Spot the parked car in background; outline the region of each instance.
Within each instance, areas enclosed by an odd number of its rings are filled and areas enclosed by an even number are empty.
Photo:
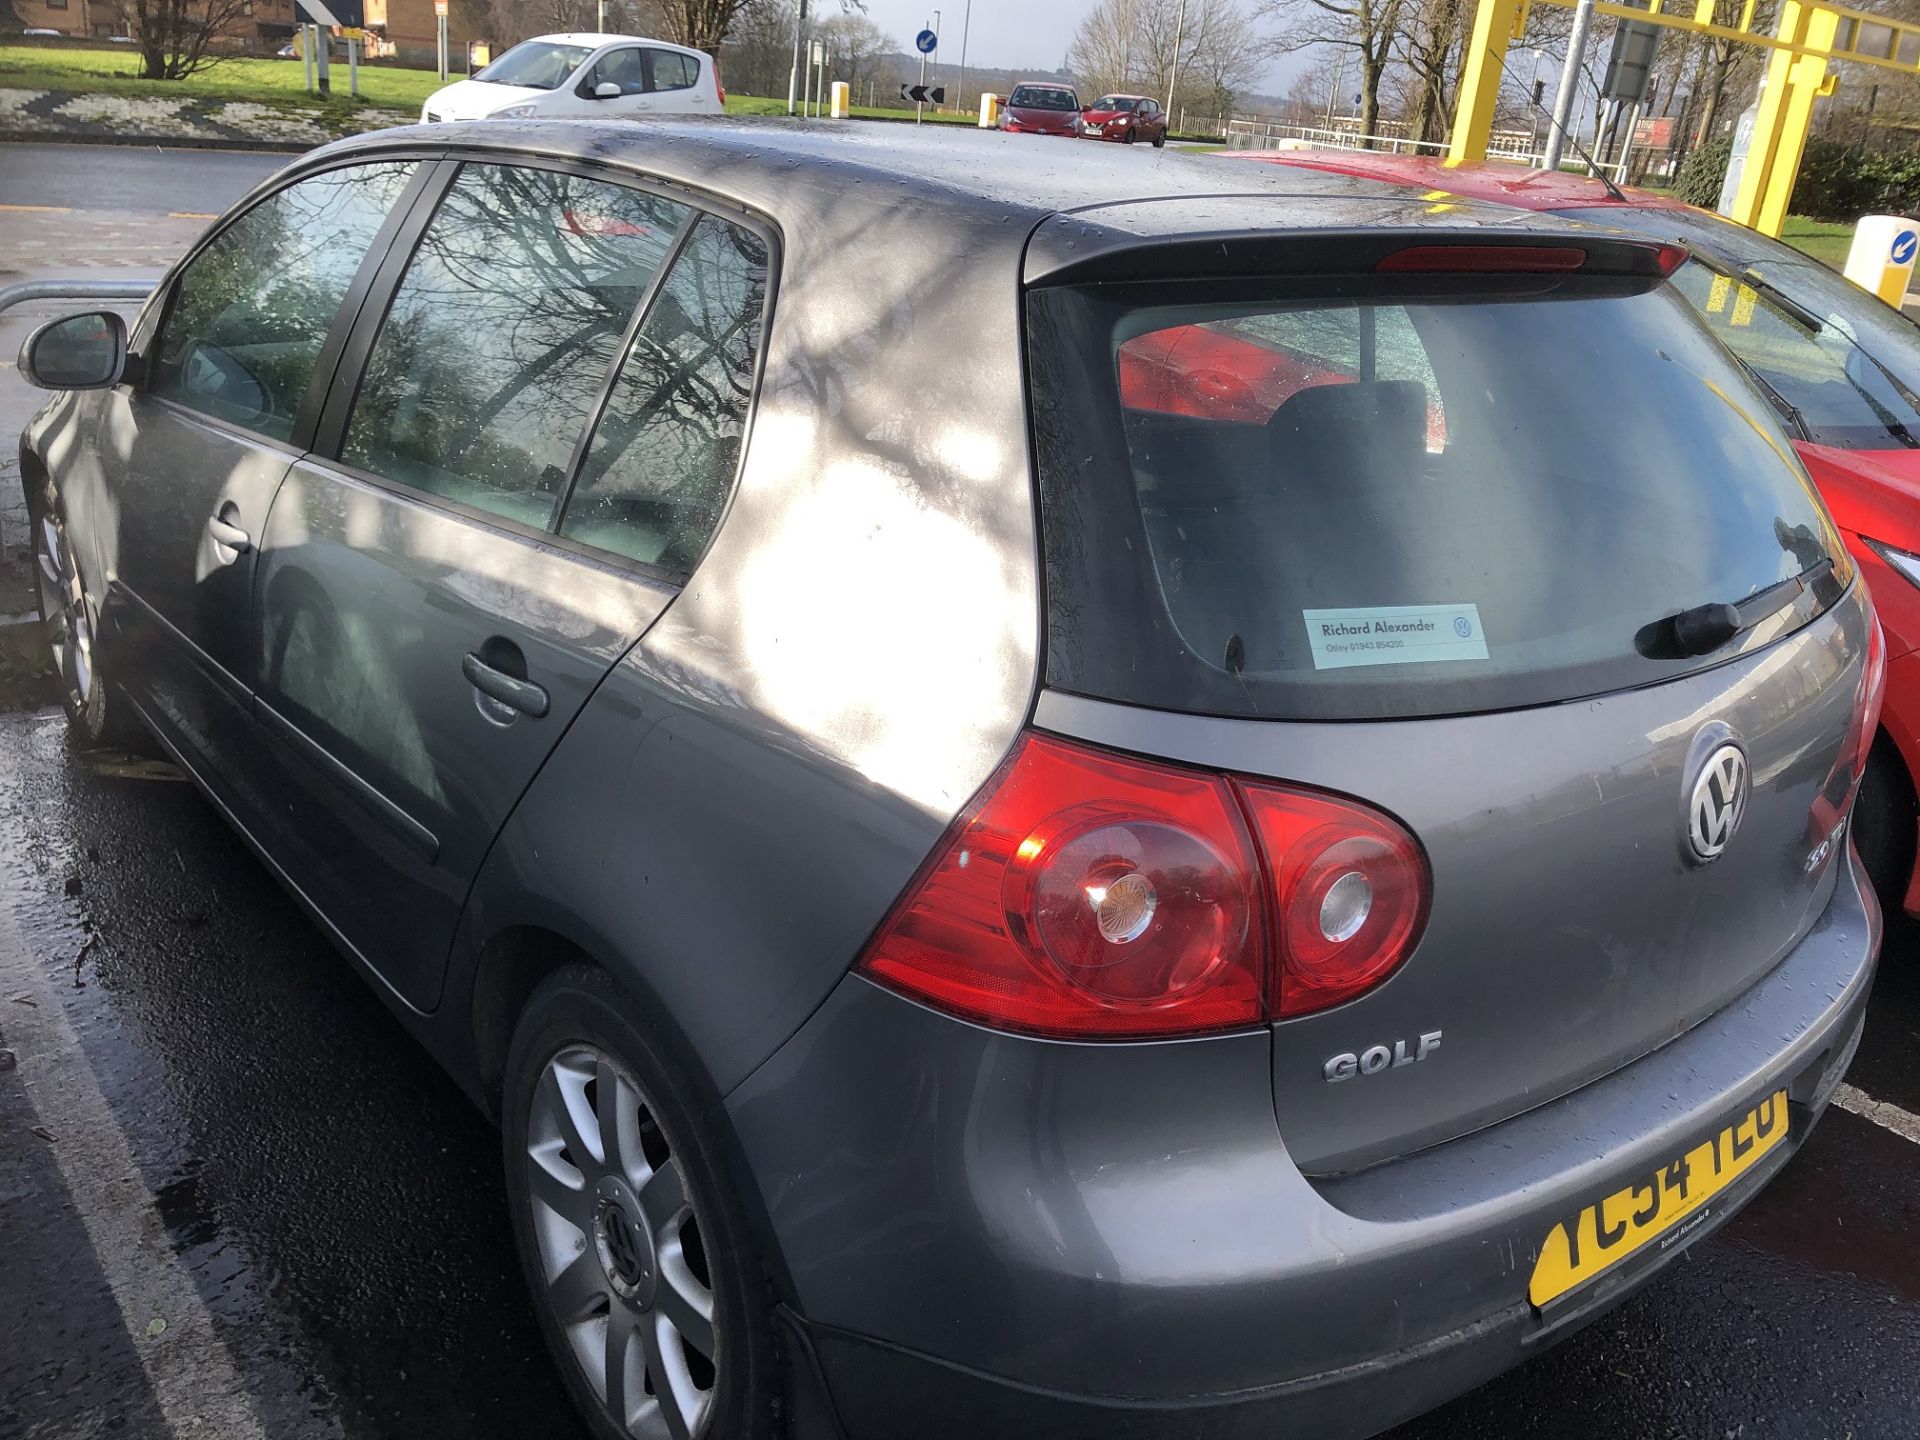
[[[1617,227],[1645,238],[1687,246],[1692,256],[1675,281],[1772,400],[1875,596],[1889,647],[1887,699],[1855,818],[1854,837],[1885,905],[1920,915],[1920,804],[1915,803],[1920,766],[1920,325],[1810,256],[1713,213],[1649,192],[1611,188],[1597,180],[1494,163],[1449,168],[1431,159],[1354,151],[1235,152],[1250,158],[1397,183]]]
[[[423,102],[423,122],[575,116],[612,119],[647,114],[722,114],[726,98],[713,59],[705,53],[663,41],[599,33],[541,35],[513,47],[472,76],[441,88]]]
[[[20,445],[43,620],[78,745],[143,728],[159,741],[500,1128],[509,1215],[541,1331],[595,1436],[762,1440],[786,1416],[836,1416],[848,1437],[1369,1435],[1523,1360],[1621,1301],[1749,1201],[1809,1136],[1859,1040],[1880,929],[1845,828],[1879,705],[1884,648],[1866,591],[1765,400],[1669,282],[1677,248],[1509,208],[1431,205],[1392,188],[1249,166],[1166,165],[897,127],[550,123],[386,130],[306,154],[211,227],[128,327],[107,311],[54,320],[28,338],[18,373],[54,393]],[[1140,377],[1214,339],[1274,360],[1157,391]]]
[[[1156,148],[1164,147],[1167,133],[1167,116],[1156,101],[1146,96],[1114,94],[1098,98],[1083,109],[1080,115],[1079,133],[1085,137],[1130,144],[1146,140]]]
[[[1014,87],[1001,111],[1000,128],[1007,132],[1070,136],[1079,134],[1080,107],[1076,93],[1071,87],[1055,83],[1022,82]]]

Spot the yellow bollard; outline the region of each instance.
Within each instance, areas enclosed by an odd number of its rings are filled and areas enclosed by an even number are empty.
[[[1920,249],[1920,226],[1913,220],[1895,216],[1869,215],[1858,222],[1844,271],[1846,278],[1898,309],[1905,301],[1915,266],[1916,251]]]
[[[850,113],[850,86],[848,82],[836,81],[831,83],[830,89],[829,114],[830,118],[848,118]]]
[[[978,128],[998,128],[1002,98],[996,94],[983,92],[980,97]]]

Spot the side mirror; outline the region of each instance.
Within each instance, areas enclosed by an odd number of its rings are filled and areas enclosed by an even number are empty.
[[[68,317],[43,324],[28,335],[17,359],[19,373],[30,385],[49,390],[85,390],[109,388],[120,382],[127,367],[127,330],[119,314],[103,311]]]
[[[622,95],[622,88],[618,83],[610,81],[602,81],[595,85],[593,92],[593,98],[604,100],[618,98]]]

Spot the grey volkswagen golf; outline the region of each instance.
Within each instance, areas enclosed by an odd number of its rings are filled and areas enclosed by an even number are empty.
[[[27,342],[22,373],[55,391],[22,445],[49,639],[81,743],[149,730],[502,1130],[507,1200],[541,1327],[587,1421],[600,1436],[1365,1435],[1494,1375],[1614,1305],[1776,1175],[1821,1113],[1857,1042],[1880,924],[1845,833],[1884,668],[1870,603],[1769,409],[1665,280],[1684,252],[1533,215],[1430,203],[1359,180],[1095,150],[1060,160],[999,136],[692,123],[550,124],[385,132],[302,158],[218,221],[136,317],[56,321]]]

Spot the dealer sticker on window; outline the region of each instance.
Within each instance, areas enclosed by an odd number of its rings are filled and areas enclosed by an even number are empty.
[[[1316,669],[1387,664],[1488,659],[1488,651],[1476,605],[1470,604],[1343,609],[1316,609],[1302,611]]]

